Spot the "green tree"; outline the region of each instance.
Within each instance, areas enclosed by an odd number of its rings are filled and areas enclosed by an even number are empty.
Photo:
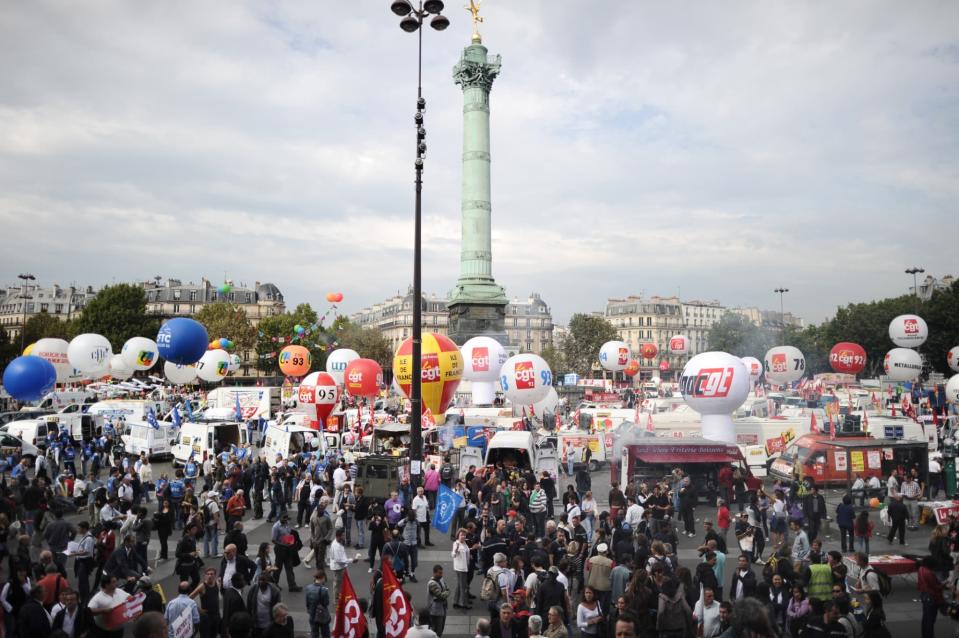
[[[931,368],[949,377],[955,373],[947,364],[946,355],[949,350],[959,344],[959,291],[959,282],[952,285],[948,290],[934,292],[930,300],[926,302],[920,314],[926,321],[929,328],[929,337],[927,341],[919,350],[924,353]]]
[[[71,337],[71,327],[69,322],[60,319],[55,316],[45,312],[34,315],[27,320],[24,330],[25,339],[25,343],[29,344],[43,338],[57,338],[69,340]]]
[[[562,347],[556,348],[551,344],[547,344],[539,354],[547,363],[552,371],[554,379],[562,375],[568,368]]]
[[[889,338],[888,329],[889,323],[898,315],[915,312],[916,306],[915,297],[908,295],[864,303],[851,304],[837,309],[836,316],[820,325],[820,339],[827,352],[835,344],[841,342],[852,342],[861,345],[866,352],[867,360],[863,376],[873,377],[883,373],[883,362],[885,354],[895,346]],[[930,325],[930,333],[934,330]]]
[[[80,315],[70,326],[71,334],[96,333],[105,336],[111,343],[115,352],[119,352],[126,340],[135,336],[145,336],[154,339],[160,326],[159,318],[148,315],[146,311],[146,298],[143,288],[133,284],[118,284],[103,288],[85,307]]]
[[[330,332],[319,325],[315,330],[311,327],[318,322],[318,315],[308,303],[298,304],[294,311],[261,319],[256,329],[256,347],[257,359],[255,363],[258,369],[268,372],[279,372],[277,356],[271,356],[277,354],[286,346],[292,344],[305,346],[310,350],[312,357],[312,371],[321,370],[325,367],[326,353],[324,349],[328,347],[332,340]],[[308,330],[303,337],[299,337],[294,329],[298,324]]]
[[[567,369],[582,376],[588,375],[592,368],[593,364],[598,362],[599,351],[604,342],[621,338],[613,325],[603,317],[578,313],[570,319],[568,336],[563,340],[562,351]]]
[[[389,341],[376,329],[357,325],[345,318],[339,318],[334,324],[334,340],[341,347],[353,349],[362,357],[375,360],[385,369],[391,369],[394,354],[393,349]]]
[[[751,356],[761,360],[769,348],[781,342],[781,331],[757,326],[740,314],[729,312],[711,327],[708,336],[709,350],[726,352],[738,357]]]
[[[246,350],[254,347],[257,342],[257,333],[243,309],[236,305],[230,303],[218,302],[204,305],[194,318],[205,326],[211,339],[226,338],[234,341],[237,350]]]
[[[19,350],[19,342],[13,343],[6,330],[0,329],[0,374],[8,363],[21,354]]]

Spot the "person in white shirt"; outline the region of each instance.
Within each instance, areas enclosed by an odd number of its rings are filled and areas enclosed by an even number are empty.
[[[634,531],[638,529],[639,525],[643,518],[644,508],[638,504],[634,498],[630,497],[628,500],[628,505],[624,521],[630,525],[630,529]]]
[[[457,609],[467,609],[470,607],[468,578],[470,549],[466,539],[467,533],[465,529],[459,529],[451,551],[451,556],[453,559],[453,567],[457,577],[457,588],[455,594],[453,607]]]
[[[700,600],[696,603],[693,614],[694,620],[700,628],[697,636],[704,638],[715,638],[720,635],[720,604],[715,601],[714,593],[711,588],[705,588],[702,593]]]
[[[330,600],[338,600],[339,591],[342,584],[344,570],[353,562],[358,559],[360,555],[358,553],[353,559],[347,556],[345,545],[345,533],[342,527],[335,530],[335,537],[329,548],[328,561],[329,567],[333,574],[332,588],[330,594]]]
[[[866,494],[868,498],[877,497],[880,495],[880,491],[882,487],[882,484],[878,476],[874,475],[867,480],[866,487]]]
[[[61,593],[61,599],[65,602],[53,606],[50,611],[50,615],[53,628],[62,630],[69,638],[77,638],[76,630],[79,608],[77,593],[71,590],[66,590]]]
[[[149,494],[151,490],[147,488],[153,488],[153,470],[148,458],[144,457],[140,467],[137,470],[143,489],[144,498],[146,502],[150,502]]]
[[[349,479],[349,475],[345,468],[345,462],[340,462],[340,463],[333,473],[334,490],[338,493],[342,488],[343,484]]]
[[[853,498],[855,498],[858,494],[860,507],[864,506],[864,502],[866,497],[865,490],[866,485],[862,475],[857,473],[856,478],[850,489]]]
[[[132,506],[134,493],[130,477],[125,475],[118,489],[118,497],[127,509]]]
[[[419,538],[421,530],[423,534],[426,546],[433,546],[429,538],[429,531],[430,527],[429,518],[429,503],[424,491],[424,487],[417,487],[417,491],[416,495],[412,500],[412,509],[415,511],[417,524],[420,529],[417,533],[418,545],[424,547]]]
[[[115,575],[105,575],[101,583],[101,590],[90,599],[88,606],[94,618],[95,624],[101,629],[105,631],[109,631],[106,621],[106,614],[111,610],[120,604],[126,601],[128,594],[123,590],[116,587],[117,580]]]
[[[117,497],[110,497],[107,503],[100,509],[100,521],[104,523],[118,519],[122,520],[127,517],[115,508],[117,501]]]
[[[935,500],[938,494],[941,474],[942,470],[940,461],[938,456],[931,456],[928,463],[928,472],[929,476],[928,485],[928,500]]]
[[[893,469],[891,473],[889,478],[886,483],[887,487],[887,498],[891,499],[897,497],[899,494],[899,482],[897,479],[897,470]]]

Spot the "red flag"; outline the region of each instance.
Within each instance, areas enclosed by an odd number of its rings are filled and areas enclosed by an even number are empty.
[[[811,411],[810,428],[810,433],[818,433],[818,428],[815,413]],[[831,420],[831,414],[830,416],[830,422]]]
[[[652,413],[648,413],[647,418],[647,423],[646,427],[647,431],[651,432],[655,432],[655,427],[653,422]]]
[[[382,565],[383,580],[382,595],[382,602],[384,613],[384,632],[386,638],[404,638],[411,626],[412,611],[398,580],[391,567],[389,560],[383,560]]]
[[[337,602],[333,628],[331,634],[331,638],[359,638],[366,632],[366,622],[365,617],[361,610],[347,570],[344,570],[342,584]]]

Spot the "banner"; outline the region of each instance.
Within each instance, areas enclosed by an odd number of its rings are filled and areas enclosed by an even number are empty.
[[[463,497],[445,485],[440,484],[436,499],[436,503],[432,523],[432,527],[445,534],[449,532],[456,511],[459,507],[463,500]]]
[[[126,601],[111,609],[106,615],[105,623],[108,629],[112,631],[138,618],[143,612],[142,608],[145,597],[145,593],[141,593],[128,597]],[[190,632],[192,635],[192,621],[189,626]]]
[[[864,460],[864,456],[863,451],[854,451],[856,450],[850,452],[851,463],[853,472],[860,473],[865,470]]]
[[[382,601],[384,617],[384,633],[387,638],[404,638],[411,626],[412,611],[406,597],[392,568],[389,560],[382,560]]]
[[[334,623],[332,629],[331,638],[361,638],[366,631],[366,620],[359,605],[354,589],[350,580],[348,570],[343,570],[343,579],[336,606]]]

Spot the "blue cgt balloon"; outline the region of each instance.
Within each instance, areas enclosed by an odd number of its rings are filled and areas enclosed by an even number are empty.
[[[56,369],[49,361],[37,356],[20,356],[13,360],[5,369],[3,375],[3,386],[11,396],[20,401],[32,401],[40,399],[54,388],[56,381]]]
[[[207,331],[201,323],[189,318],[174,318],[163,324],[158,333],[156,341],[159,353],[166,360],[179,365],[188,365],[198,362],[208,349],[209,339]]]

